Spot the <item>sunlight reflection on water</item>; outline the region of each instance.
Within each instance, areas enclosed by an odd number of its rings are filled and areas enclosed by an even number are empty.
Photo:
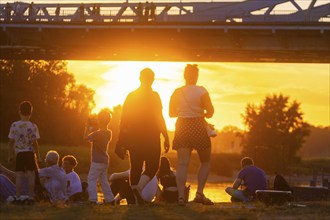
[[[204,194],[215,203],[224,202],[230,202],[230,196],[225,192],[225,188],[232,185],[231,183],[207,183],[205,188],[204,190]],[[191,186],[189,196],[189,201],[191,201],[194,199],[197,188],[197,184],[194,182],[192,183],[188,183],[186,184]],[[103,193],[100,192],[100,188],[99,190],[98,197],[99,202],[102,202],[103,200]],[[123,200],[122,199],[121,204],[125,204],[127,203]]]
[[[230,196],[225,192],[225,188],[232,185],[231,183],[207,183],[205,187],[204,192],[205,196],[212,200],[212,201],[217,203],[220,202],[230,202]],[[197,184],[195,183],[189,183],[191,186],[189,198],[189,200],[193,200],[194,199],[197,188]]]

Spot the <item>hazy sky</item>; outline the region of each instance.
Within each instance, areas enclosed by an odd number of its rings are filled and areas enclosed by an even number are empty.
[[[263,63],[198,63],[200,70],[200,75],[198,84],[206,87],[210,94],[215,108],[215,115],[210,121],[215,124],[220,129],[227,125],[233,125],[243,128],[241,113],[243,113],[247,103],[260,103],[264,99],[266,95],[283,93],[282,94],[290,96],[291,101],[295,100],[301,103],[301,108],[305,115],[305,119],[311,124],[316,125],[329,126],[330,102],[329,92],[330,70],[330,64],[285,64]],[[163,112],[168,125],[169,129],[173,130],[175,119],[168,119],[168,104],[170,96],[175,88],[184,84],[182,74],[186,63],[172,62],[101,62],[69,61],[68,67],[70,72],[74,73],[78,83],[82,83],[95,90],[96,111],[103,107],[111,107],[123,103],[128,93],[139,86],[139,71],[146,67],[152,68],[156,74],[156,78],[153,87],[160,94],[163,104]]]

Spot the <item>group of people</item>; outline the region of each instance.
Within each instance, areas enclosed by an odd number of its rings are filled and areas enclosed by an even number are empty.
[[[30,22],[32,21],[36,21],[37,15],[40,9],[32,2],[28,5],[25,3],[17,3],[13,4],[7,3],[4,8],[4,21],[21,21],[25,20]],[[101,10],[99,4],[94,4],[91,8],[87,7],[82,3],[77,9],[72,18],[73,21],[77,21],[84,22],[86,19],[85,11],[88,15],[88,18],[93,20],[95,22],[101,21]],[[155,21],[156,19],[156,5],[152,2],[148,2],[143,3],[139,2],[135,8],[135,12],[138,22]],[[55,9],[54,13],[53,21],[62,21],[61,17],[60,19],[61,7],[59,3]],[[27,16],[25,16],[26,9],[28,12]]]
[[[211,142],[207,132],[205,119],[213,116],[214,108],[208,91],[202,86],[197,85],[199,74],[199,67],[194,64],[187,64],[184,71],[185,85],[176,89],[171,96],[169,106],[169,116],[177,118],[172,148],[177,151],[178,162],[176,172],[172,170],[169,160],[165,157],[161,157],[161,135],[164,140],[163,146],[166,154],[170,148],[170,143],[164,118],[162,112],[162,104],[159,94],[151,88],[155,78],[154,72],[149,68],[143,69],[140,73],[140,87],[128,94],[123,105],[120,126],[120,132],[116,146],[115,152],[121,159],[129,151],[130,169],[124,172],[112,174],[108,180],[107,176],[109,163],[108,146],[112,138],[112,132],[108,128],[111,118],[110,112],[103,110],[98,113],[96,121],[87,123],[85,130],[84,138],[91,143],[91,163],[87,181],[88,201],[92,204],[99,204],[98,195],[96,185],[100,184],[104,197],[104,204],[117,204],[122,199],[126,199],[128,204],[138,204],[142,205],[156,198],[160,201],[173,202],[183,206],[187,203],[187,175],[191,152],[195,149],[199,155],[200,165],[197,176],[198,182],[196,195],[193,201],[206,205],[215,204],[203,193],[210,169]],[[39,136],[37,125],[29,121],[32,111],[32,104],[27,101],[20,103],[19,114],[21,119],[11,125],[9,136],[9,160],[13,161],[15,157],[15,198],[19,200],[22,194],[23,176],[27,177],[27,191],[28,199],[33,201],[35,194],[35,187],[36,177],[40,178],[41,185],[45,188],[50,197],[50,201],[63,203],[69,200],[75,201],[84,191],[78,175],[74,171],[77,161],[74,156],[65,156],[62,160],[62,167],[58,166],[59,156],[56,151],[49,151],[46,156],[47,168],[38,169],[36,161],[41,161],[38,142]],[[225,190],[235,199],[246,202],[254,198],[256,190],[266,190],[266,177],[264,171],[254,166],[252,158],[242,158],[242,169],[232,187]],[[245,185],[247,189],[239,190],[240,185]],[[158,183],[162,184],[162,189],[158,188]]]

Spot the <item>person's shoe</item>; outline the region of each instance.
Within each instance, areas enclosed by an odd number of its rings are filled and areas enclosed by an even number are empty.
[[[193,201],[197,203],[200,203],[204,205],[214,205],[214,203],[208,198],[204,196],[206,195],[197,192],[195,197]]]
[[[139,193],[138,189],[134,188],[135,189],[132,189],[134,196],[136,199],[138,205],[144,205],[146,202],[145,201],[141,196],[140,191]]]
[[[178,200],[178,205],[181,206],[186,206],[186,202],[184,198],[180,197]]]

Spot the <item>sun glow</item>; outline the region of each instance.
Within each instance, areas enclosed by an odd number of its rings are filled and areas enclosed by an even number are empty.
[[[227,125],[233,125],[240,128],[244,128],[241,115],[244,111],[247,103],[253,103],[258,104],[268,95],[281,93],[290,97],[291,101],[295,100],[301,103],[301,108],[304,113],[304,118],[311,124],[316,125],[329,126],[329,110],[330,106],[329,97],[329,64],[295,64],[251,63],[198,63],[200,71],[198,85],[202,85],[209,91],[215,110],[215,114],[209,121],[215,125],[218,130]],[[153,85],[153,89],[158,92],[161,98],[163,106],[163,114],[169,130],[174,130],[175,119],[168,118],[168,110],[169,100],[174,89],[184,84],[183,76],[183,72],[186,62],[109,62],[84,61],[68,61],[68,67],[69,71],[74,73],[77,83],[81,83],[94,90],[95,92],[94,100],[96,105],[93,114],[105,107],[112,108],[115,106],[123,104],[127,95],[139,86],[139,73],[143,68],[150,67],[155,73],[155,80]]]

